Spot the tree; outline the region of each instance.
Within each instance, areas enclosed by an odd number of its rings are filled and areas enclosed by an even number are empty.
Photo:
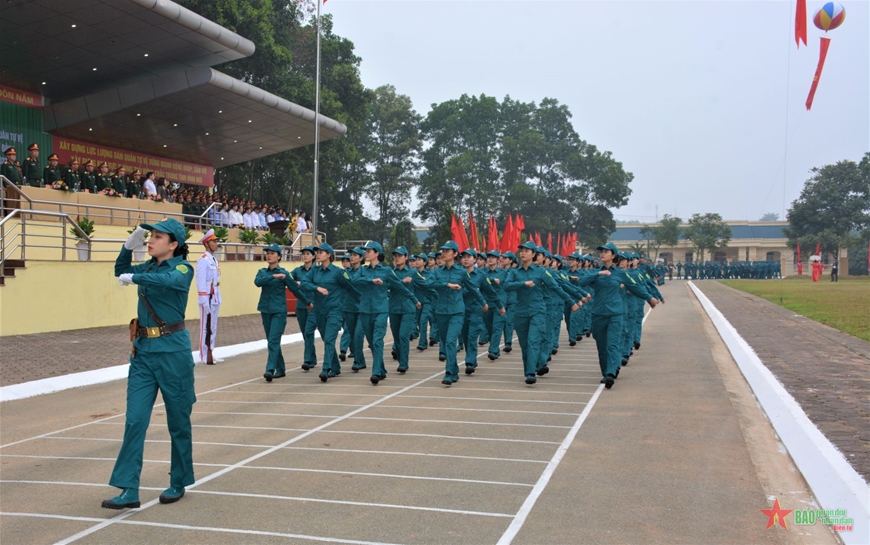
[[[838,250],[870,232],[870,152],[867,152],[858,164],[852,161],[844,160],[834,164],[812,169],[813,176],[807,180],[799,198],[793,201],[787,213],[788,226],[784,228],[789,246],[793,248],[799,243],[805,248],[813,248],[821,241],[823,252],[839,255]]]
[[[759,221],[768,222],[778,221],[779,219],[779,214],[771,212],[768,212],[763,214]]]
[[[640,231],[641,236],[647,241],[647,248],[649,256],[657,258],[661,246],[668,246],[673,247],[677,245],[681,232],[680,226],[682,221],[679,217],[675,217],[665,214],[662,220],[658,226],[652,227],[645,225]]]
[[[365,129],[369,137],[363,154],[369,166],[368,177],[370,181],[367,196],[373,203],[377,212],[378,240],[387,240],[392,227],[398,222],[408,218],[410,211],[408,204],[411,199],[411,190],[416,181],[415,173],[417,157],[422,145],[419,127],[422,117],[413,110],[410,98],[405,95],[397,95],[393,85],[386,85],[376,89]]]
[[[700,214],[695,213],[689,220],[683,234],[685,239],[689,240],[699,261],[704,261],[704,251],[712,253],[719,249],[727,247],[732,235],[731,227],[724,222],[719,214],[714,213]]]

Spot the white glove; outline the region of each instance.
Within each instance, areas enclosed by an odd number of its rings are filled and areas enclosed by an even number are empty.
[[[147,230],[141,227],[137,227],[133,232],[128,238],[124,245],[125,248],[132,251],[139,248],[144,245],[146,240]]]
[[[125,286],[134,284],[132,280],[133,274],[128,273],[124,273],[124,274],[119,275],[118,279],[121,286]]]

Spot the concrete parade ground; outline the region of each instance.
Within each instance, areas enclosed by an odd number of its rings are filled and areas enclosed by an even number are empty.
[[[548,373],[532,386],[524,384],[519,343],[493,363],[481,348],[478,371],[448,388],[441,384],[445,366],[437,359],[437,347],[411,352],[410,372],[399,374],[386,346],[388,378],[375,387],[369,382],[370,368],[354,374],[344,361],[341,375],[322,384],[318,370],[301,371],[302,343],[284,345],[288,376],[267,384],[263,378],[265,351],[238,355],[218,365],[195,367],[197,398],[192,414],[196,482],[178,504],[161,505],[156,498],[168,484],[170,444],[159,396],[146,441],[139,510],[102,510],[100,502],[117,494],[107,483],[124,433],[125,379],[0,403],[0,543],[160,544],[285,543],[466,543],[470,544],[677,543],[868,543],[864,479],[848,473],[832,492],[818,489],[802,453],[791,451],[785,430],[792,422],[787,414],[770,415],[744,363],[705,304],[716,304],[723,293],[695,294],[708,288],[675,280],[662,288],[667,303],[648,313],[641,346],[610,390],[604,390],[592,337],[570,348],[564,335]],[[867,389],[870,360],[857,354],[848,370],[851,391],[811,414],[812,422],[837,446],[821,450],[835,468],[863,468],[867,460]],[[768,525],[775,498],[784,510],[847,509],[856,529],[836,532],[826,524],[798,524],[793,513]],[[830,494],[848,494],[858,495],[857,504],[831,504]],[[764,361],[764,346],[758,346],[734,324],[736,330]],[[786,364],[774,382],[792,385]],[[819,384],[819,389],[837,389],[837,380]]]

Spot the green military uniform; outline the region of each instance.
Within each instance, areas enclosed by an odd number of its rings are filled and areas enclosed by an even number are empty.
[[[509,354],[512,350],[512,341],[514,329],[514,322],[515,310],[517,302],[517,296],[516,291],[509,291],[505,290],[506,299],[505,304],[505,312],[503,325],[504,345],[504,351]],[[512,252],[508,251],[503,254],[502,257],[508,259],[510,264],[503,269],[505,272],[505,278],[502,282],[502,286],[507,278],[507,274],[511,270],[512,266],[517,263],[516,255]]]
[[[315,264],[309,273],[303,280],[301,286],[304,292],[313,294],[314,316],[316,325],[324,344],[324,357],[323,368],[319,378],[324,382],[340,374],[340,365],[335,346],[338,334],[344,322],[343,305],[345,298],[345,292],[358,292],[352,284],[348,273],[341,268],[327,261],[323,265]],[[330,244],[323,243],[315,247],[315,251],[325,251],[334,257],[334,251]],[[320,293],[319,288],[326,290],[327,294]]]
[[[143,459],[143,447],[155,399],[159,388],[164,403],[171,444],[170,487],[175,489],[175,497],[163,503],[177,500],[185,487],[195,482],[192,454],[191,410],[196,399],[194,387],[193,361],[189,334],[183,325],[190,287],[194,274],[192,265],[180,255],[160,262],[154,257],[144,264],[132,265],[132,250],[123,247],[115,263],[115,274],[124,283],[136,284],[140,294],[137,312],[140,330],[133,344],[127,386],[127,405],[124,438],[109,484],[125,490],[121,496],[103,502],[103,508],[139,507],[138,491]],[[172,218],[153,225],[141,225],[144,229],[169,233],[181,245],[185,245],[185,232],[183,226]],[[165,324],[161,327],[155,317]]]
[[[427,287],[427,289],[415,290],[415,295],[423,305],[418,314],[417,325],[419,340],[416,348],[421,351],[425,350],[429,347],[430,331],[428,326],[434,318],[433,313],[433,307],[434,303],[437,298],[437,294],[434,290]],[[418,272],[427,282],[431,274],[432,270],[425,266]],[[418,259],[424,262],[428,262],[428,258],[427,254],[419,254]]]
[[[353,285],[360,293],[360,310],[358,327],[361,327],[372,353],[372,371],[371,382],[376,385],[387,376],[383,358],[384,339],[391,298],[408,298],[415,306],[418,301],[414,295],[398,278],[393,270],[376,261],[361,267],[358,272],[351,280]],[[376,251],[379,255],[383,256],[383,248],[379,243],[369,242],[363,249]],[[374,283],[376,279],[380,280],[379,284]]]
[[[297,323],[303,336],[304,352],[302,369],[306,371],[317,366],[318,362],[316,354],[316,348],[314,342],[314,333],[316,329],[316,320],[313,312],[309,312],[305,306],[297,306],[296,311]],[[313,267],[313,263],[307,268],[303,265],[292,270],[290,274],[293,280],[300,283],[307,277]],[[308,252],[314,255],[314,250],[313,246],[307,246],[302,249],[302,253]]]
[[[64,174],[64,183],[66,184],[67,190],[73,192],[81,190],[81,183],[78,171],[78,161],[74,160],[70,163],[70,167]]]
[[[521,265],[510,270],[505,283],[506,292],[515,292],[517,296],[514,323],[521,348],[525,378],[528,384],[535,384],[537,373],[544,374],[549,352],[549,334],[547,316],[548,310],[545,301],[545,287],[564,301],[574,303],[569,295],[560,288],[547,269],[532,263],[527,266]],[[538,251],[538,247],[531,240],[519,247]],[[525,282],[532,282],[534,286],[528,286]]]
[[[416,329],[416,306],[415,302],[399,293],[394,294],[392,289],[390,293],[389,310],[390,327],[394,343],[398,365],[397,372],[404,373],[409,367],[410,340]],[[416,301],[420,301],[418,293],[425,292],[430,296],[435,294],[433,289],[427,285],[427,281],[415,268],[405,265],[401,268],[395,267],[393,271],[396,278],[407,288],[411,289]],[[408,250],[402,245],[393,250],[393,255],[408,255]],[[405,278],[410,279],[406,283]]]
[[[287,307],[285,289],[289,289],[298,298],[297,306],[309,304],[309,299],[304,295],[295,282],[289,272],[279,266],[272,268],[267,267],[259,270],[254,280],[254,284],[261,289],[257,309],[261,314],[263,326],[267,339],[268,352],[266,368],[264,376],[269,383],[274,378],[280,378],[287,374],[281,348],[281,338],[286,326]],[[276,243],[266,247],[264,251],[272,251],[281,254],[281,249]],[[278,274],[286,275],[283,279],[273,278]]]
[[[36,158],[29,156],[24,161],[22,167],[22,173],[23,183],[32,187],[43,187],[43,182],[42,169],[40,169],[38,157]],[[28,147],[28,152],[39,151],[39,147],[35,142]]]
[[[126,185],[127,191],[127,197],[139,199],[141,191],[141,187],[137,178],[133,176]],[[123,179],[123,175],[121,176],[115,176]]]
[[[87,171],[87,166],[93,164],[91,160],[89,160],[84,163],[85,170],[80,174],[81,190],[86,190],[90,193],[96,193],[96,176],[93,171]]]
[[[62,182],[63,178],[62,174],[56,163],[53,167],[51,164],[52,161],[58,161],[57,155],[53,154],[48,157],[49,163],[43,170],[42,180],[46,187],[50,187],[54,184]]]
[[[350,349],[351,357],[355,360],[352,369],[355,372],[366,367],[365,357],[363,351],[363,335],[361,330],[358,326],[359,310],[360,301],[358,292],[350,291],[346,293],[343,310],[345,331],[342,335],[340,346],[341,353],[339,359],[344,361],[346,351]],[[351,278],[358,274],[360,267],[355,268],[351,267],[345,270]],[[359,246],[350,251],[362,257],[366,254]]]
[[[595,294],[592,300],[592,332],[598,351],[599,364],[603,377],[602,382],[609,381],[608,388],[612,383],[620,367],[622,352],[620,342],[623,338],[625,303],[625,293],[651,301],[651,296],[622,270],[614,265],[597,269],[597,274],[584,277],[580,282],[581,286],[594,286]],[[611,250],[615,255],[619,252],[614,244],[610,243],[597,249],[602,250]],[[604,270],[609,271],[609,275],[600,274]]]
[[[500,357],[500,349],[501,339],[504,332],[507,309],[507,294],[504,289],[504,282],[507,276],[507,270],[499,267],[497,262],[494,267],[488,266],[480,270],[489,280],[489,284],[496,293],[498,302],[497,308],[491,305],[483,318],[489,344],[488,353],[489,359],[494,360]],[[493,257],[498,260],[500,256],[497,251],[489,251],[486,258]],[[501,314],[501,308],[505,309],[505,313]]]
[[[127,185],[123,177],[116,177],[111,180],[112,188],[118,195],[123,196],[127,196]]]
[[[482,295],[488,308],[487,313],[493,309],[499,313],[504,307],[492,285],[489,277],[478,268],[466,271],[471,284],[475,286],[475,290],[468,290],[463,292],[463,302],[465,306],[464,320],[460,332],[460,339],[465,348],[465,374],[472,374],[478,365],[477,359],[478,353],[478,339],[485,333],[484,314],[481,308],[474,304],[477,300],[476,295]],[[469,248],[459,255],[470,255],[477,259],[477,253],[473,248]]]
[[[2,175],[17,186],[22,185],[21,165],[16,159],[17,155],[15,148],[9,148],[5,151],[6,159],[0,166],[0,175]]]

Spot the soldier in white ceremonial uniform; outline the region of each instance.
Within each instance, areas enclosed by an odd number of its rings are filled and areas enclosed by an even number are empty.
[[[196,262],[196,272],[195,277],[198,293],[198,301],[200,312],[199,363],[205,363],[211,365],[224,360],[213,358],[217,329],[219,308],[221,303],[220,284],[220,270],[218,262],[214,254],[220,246],[213,229],[209,229],[205,235],[199,242],[204,245],[205,251]]]

